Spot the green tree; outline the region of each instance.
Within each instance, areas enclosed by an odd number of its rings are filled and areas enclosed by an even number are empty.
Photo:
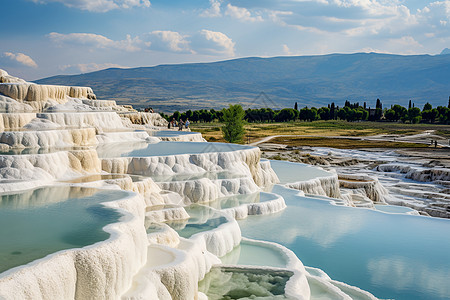
[[[170,119],[172,120],[174,117],[178,122],[179,118],[180,120],[181,114],[179,111],[175,111],[171,117]]]
[[[424,105],[423,110],[423,111],[430,110],[432,109],[432,105],[428,102]]]
[[[395,114],[395,118],[393,120],[397,121],[400,120],[405,117],[407,113],[407,109],[404,107],[400,105],[397,104],[392,107],[393,111],[394,109]]]
[[[293,121],[294,120],[298,117],[298,111],[295,110],[290,108],[285,108],[281,110],[275,115],[275,120],[279,122]]]
[[[376,109],[381,109],[382,111],[382,104],[380,99],[377,99],[376,104]]]
[[[427,110],[423,110],[422,113],[422,118],[428,122],[432,124],[439,115],[439,111],[436,109],[429,109]]]
[[[320,119],[323,120],[329,120],[330,118],[330,109],[327,107],[321,107],[323,108],[319,108],[318,113]]]
[[[444,107],[446,106],[438,106],[437,109],[439,113],[439,114],[438,118],[440,123],[445,124],[447,124],[450,120],[450,108]]]
[[[421,112],[419,108],[417,107],[413,107],[410,109],[408,109],[407,116],[407,121],[408,119],[411,123],[415,124],[420,122],[422,117],[421,116]]]
[[[222,116],[222,120],[224,124],[222,128],[223,137],[227,141],[231,143],[237,143],[242,142],[243,137],[245,133],[244,124],[244,120],[245,112],[240,104],[230,105],[229,108],[224,108],[222,111],[223,115]]]
[[[390,121],[395,121],[396,119],[396,114],[394,110],[392,109],[388,109],[385,114],[385,118]]]
[[[336,117],[336,111],[335,104],[336,103],[332,102],[330,108],[330,119],[333,119],[333,121]]]

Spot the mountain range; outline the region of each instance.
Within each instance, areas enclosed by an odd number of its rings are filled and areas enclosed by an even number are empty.
[[[276,109],[293,106],[296,101],[299,107],[324,106],[332,102],[342,106],[345,100],[362,103],[367,102],[367,107],[374,107],[377,97],[381,100],[384,106],[395,104],[406,106],[410,99],[419,107],[428,102],[435,106],[448,104],[450,92],[450,55],[397,55],[370,53],[356,53],[354,54],[336,54],[312,56],[289,56],[266,58],[253,57],[208,63],[199,63],[164,65],[124,69],[113,68],[77,75],[63,75],[46,78],[35,81],[40,84],[79,85],[92,87],[98,98],[115,100],[120,104],[130,104],[136,107],[152,107],[159,111],[169,112],[193,109],[209,108],[219,109],[234,103],[240,103],[245,107],[270,107]]]

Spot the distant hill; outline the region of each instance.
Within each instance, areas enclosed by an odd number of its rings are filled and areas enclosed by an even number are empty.
[[[247,107],[267,106],[274,108],[293,107],[295,101],[300,106],[323,106],[333,101],[342,106],[345,100],[367,102],[367,106],[374,107],[376,99],[380,98],[385,106],[396,103],[406,106],[410,98],[419,108],[428,101],[434,106],[447,105],[450,92],[450,55],[424,55],[408,56],[368,53],[355,54],[336,54],[317,56],[278,57],[268,58],[245,58],[218,62],[170,65],[124,69],[113,68],[79,75],[58,76],[36,80],[41,84],[54,84],[91,86],[99,99],[114,99],[120,104],[131,104],[136,107],[153,107],[160,111],[171,112],[175,110],[183,111],[189,109],[212,108],[219,109],[231,103],[240,103]]]
[[[445,55],[450,54],[450,49],[449,48],[445,48],[445,50],[444,48],[440,54],[442,55]]]

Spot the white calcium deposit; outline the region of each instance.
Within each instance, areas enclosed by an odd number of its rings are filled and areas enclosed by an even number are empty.
[[[287,187],[303,191],[304,193],[321,195],[330,197],[335,198],[340,198],[341,196],[339,188],[339,183],[337,174],[331,174],[327,177],[322,177],[311,179],[306,181],[302,181],[290,183],[285,184]]]
[[[354,176],[361,178],[371,177],[376,180],[372,188],[368,184],[349,182],[343,179],[342,186],[347,194],[347,197],[355,197],[352,195],[348,195],[354,193],[369,198],[374,201],[383,201],[389,204],[405,206],[429,215],[436,217],[450,218],[449,208],[450,206],[450,197],[448,193],[448,188],[450,180],[450,169],[436,162],[435,164],[430,163],[430,159],[417,159],[404,155],[400,155],[394,151],[373,152],[356,150],[335,149],[325,148],[313,148],[314,154],[342,158],[358,159],[360,163],[354,166],[338,166],[334,167],[342,178],[342,176]],[[373,162],[377,165],[373,168],[368,166]]]
[[[184,226],[192,219],[186,206],[196,202],[206,205],[221,197],[257,193],[279,181],[268,160],[260,160],[261,153],[258,147],[243,147],[233,151],[142,157],[127,157],[123,154],[164,140],[204,141],[200,134],[181,134],[153,135],[153,130],[166,130],[167,122],[159,114],[138,112],[128,106],[119,106],[113,101],[97,100],[91,88],[41,85],[27,82],[0,70],[0,184],[1,194],[13,202],[16,209],[30,205],[44,206],[58,199],[70,198],[70,195],[56,195],[51,192],[25,193],[18,201],[15,193],[41,186],[71,186],[130,191],[123,199],[103,203],[123,214],[119,221],[102,228],[111,235],[107,240],[86,247],[60,251],[25,265],[14,268],[0,274],[0,299],[205,299],[206,295],[198,291],[198,284],[213,267],[221,264],[220,258],[233,250],[242,240],[240,228],[236,220],[252,215],[264,215],[278,212],[286,208],[283,198],[275,194],[268,194],[264,201],[239,204],[224,209],[209,207],[206,213],[199,217],[198,224],[205,223],[213,216],[219,216],[224,222],[184,239],[163,221],[179,222]],[[289,249],[270,243],[264,243],[286,257],[288,264],[285,270],[290,277],[285,286],[285,295],[293,299],[312,300],[311,291],[320,287],[332,299],[348,299],[353,296],[370,300],[369,294],[333,281],[329,277],[312,275]],[[303,182],[291,183],[290,187],[325,196],[340,197],[338,178],[336,174]],[[197,175],[222,172],[237,175],[224,178],[203,178],[155,182],[151,176]],[[272,268],[258,267],[257,273],[270,272]]]

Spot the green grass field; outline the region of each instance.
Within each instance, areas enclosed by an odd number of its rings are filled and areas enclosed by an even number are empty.
[[[331,120],[333,121],[327,121],[299,122],[301,121],[282,123],[248,123],[245,127],[246,131],[245,142],[254,142],[265,137],[275,135],[311,135],[321,137],[345,136],[356,137],[369,136],[382,134],[399,135],[408,135],[419,134],[426,130],[435,130],[437,134],[450,139],[450,125],[422,124],[410,124],[383,122],[352,122]],[[221,131],[222,123],[212,122],[214,123],[193,123],[190,128],[194,131],[200,132],[207,141],[217,141],[224,142]],[[357,141],[350,140],[354,143]],[[390,146],[394,146],[391,142]]]

